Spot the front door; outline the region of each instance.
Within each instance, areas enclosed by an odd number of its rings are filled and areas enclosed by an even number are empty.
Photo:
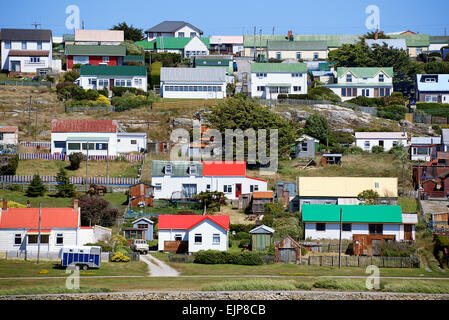
[[[405,224],[404,227],[404,240],[407,241],[411,241],[413,240],[412,235],[412,225],[410,224]]]
[[[235,192],[235,196],[237,199],[242,192],[242,185],[240,184],[236,184]]]
[[[20,61],[11,61],[11,72],[21,72],[21,65]]]

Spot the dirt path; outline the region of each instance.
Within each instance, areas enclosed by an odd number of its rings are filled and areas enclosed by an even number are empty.
[[[163,262],[163,261],[159,260],[148,254],[146,255],[142,255],[140,256],[140,260],[148,264],[149,274],[149,276],[156,277],[174,277],[179,276],[179,272],[174,269]]]

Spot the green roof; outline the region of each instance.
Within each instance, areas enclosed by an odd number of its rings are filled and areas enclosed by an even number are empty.
[[[148,46],[148,50],[153,49],[175,49],[182,50],[192,39],[193,38],[181,37],[157,37],[155,41],[153,43],[152,41],[153,45],[149,44]],[[201,37],[202,42],[209,48],[209,38],[205,37]],[[149,42],[147,41],[138,41],[137,44],[142,46],[141,42]],[[145,46],[144,49],[146,49]]]
[[[298,72],[303,73],[307,72],[307,65],[304,63],[253,63],[251,66],[251,72],[265,72],[269,73],[272,72],[276,73]]]
[[[129,56],[125,56],[123,60],[123,62],[139,62],[144,63],[144,57],[142,56],[131,55]]]
[[[267,87],[291,87],[291,84],[287,83],[270,83],[265,85]]]
[[[327,47],[341,47],[343,43],[350,44],[355,43],[359,41],[359,35],[293,35],[293,42],[300,41],[327,41]],[[254,47],[254,43],[258,47],[267,47],[267,41],[283,41],[288,42],[286,35],[255,35],[244,35],[244,47]]]
[[[127,77],[138,76],[147,76],[147,70],[145,66],[102,66],[82,65],[80,68],[80,75],[83,76],[123,76]]]
[[[328,49],[328,44],[326,40],[314,41],[271,41],[269,40],[267,44],[267,49],[270,50],[293,51],[324,51]]]
[[[181,177],[185,176],[186,177],[190,176],[189,171],[189,167],[193,165],[197,165],[197,175],[202,177],[203,173],[203,166],[202,162],[194,161],[165,161],[153,160],[151,168],[151,177],[164,176],[165,174],[165,166],[170,165],[172,166],[172,172],[171,176]]]
[[[430,44],[430,36],[427,34],[411,34],[407,35],[388,35],[390,38],[395,39],[405,39],[407,47],[428,47]]]
[[[433,44],[449,44],[449,36],[430,36],[430,43]]]
[[[381,68],[375,67],[340,67],[338,68],[337,69],[337,77],[340,77],[345,74],[348,70],[357,77],[360,78],[371,78],[375,76],[379,71],[383,71],[387,76],[392,77],[394,75],[392,67],[379,67]]]
[[[331,88],[346,88],[344,87],[353,88],[392,88],[394,84],[390,83],[364,83],[360,84],[352,83],[336,83],[332,84],[327,84],[321,85],[322,87]]]
[[[77,55],[98,56],[126,56],[126,46],[118,45],[66,45],[66,55],[74,55],[79,56]]]
[[[65,34],[63,35],[63,39],[64,43],[66,41],[74,41],[75,39],[75,38],[74,34]]]
[[[379,205],[308,205],[304,204],[302,207],[302,220],[305,222],[340,222],[340,208],[342,208],[342,222],[365,223],[402,223],[402,215],[401,206]]]
[[[154,50],[155,48],[155,40],[151,41],[143,40],[141,41],[136,41],[135,43],[138,45],[143,47],[145,51],[146,50]]]

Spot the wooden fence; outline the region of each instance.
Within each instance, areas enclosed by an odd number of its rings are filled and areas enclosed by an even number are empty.
[[[52,88],[52,84],[51,82],[33,81],[7,80],[2,80],[1,82],[0,80],[0,85],[15,86],[33,86],[31,87],[45,86],[49,88]]]
[[[26,141],[22,141],[19,143],[21,146],[28,147],[35,147],[46,148],[50,148],[51,146],[51,142],[45,141],[32,141],[30,142]]]
[[[420,268],[420,262],[418,258],[413,256],[411,257],[396,257],[374,256],[341,256],[341,267],[366,267],[370,265],[373,265],[384,268]],[[312,256],[312,255],[308,257],[302,257],[301,264],[305,265],[324,266],[339,266],[338,256]]]
[[[37,159],[42,160],[58,160],[67,161],[69,160],[69,156],[65,154],[38,153],[18,153],[19,160],[33,160]],[[109,159],[110,160],[124,160],[132,162],[139,162],[143,160],[146,155],[120,155],[112,156],[114,155],[109,156],[103,155],[88,155],[89,160],[97,160],[97,161]]]
[[[105,185],[124,186],[128,186],[133,185],[139,183],[139,179],[137,178],[106,177],[88,177],[87,182],[85,177],[75,177],[71,176],[70,179],[70,183],[78,185],[90,184]],[[26,184],[30,184],[34,176],[24,176],[16,175],[14,176],[0,176],[0,183]],[[40,176],[43,183],[48,184],[56,184],[57,182],[55,176]]]
[[[96,111],[115,112],[115,106],[100,106],[80,107],[71,107],[67,105],[65,105],[65,111],[66,113],[71,112],[77,112]]]

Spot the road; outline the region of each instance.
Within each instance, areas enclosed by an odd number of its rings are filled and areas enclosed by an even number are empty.
[[[149,254],[145,255],[140,255],[140,260],[148,264],[149,272],[149,276],[156,277],[174,277],[179,276],[179,272],[173,268],[169,266],[162,261],[156,258]]]

